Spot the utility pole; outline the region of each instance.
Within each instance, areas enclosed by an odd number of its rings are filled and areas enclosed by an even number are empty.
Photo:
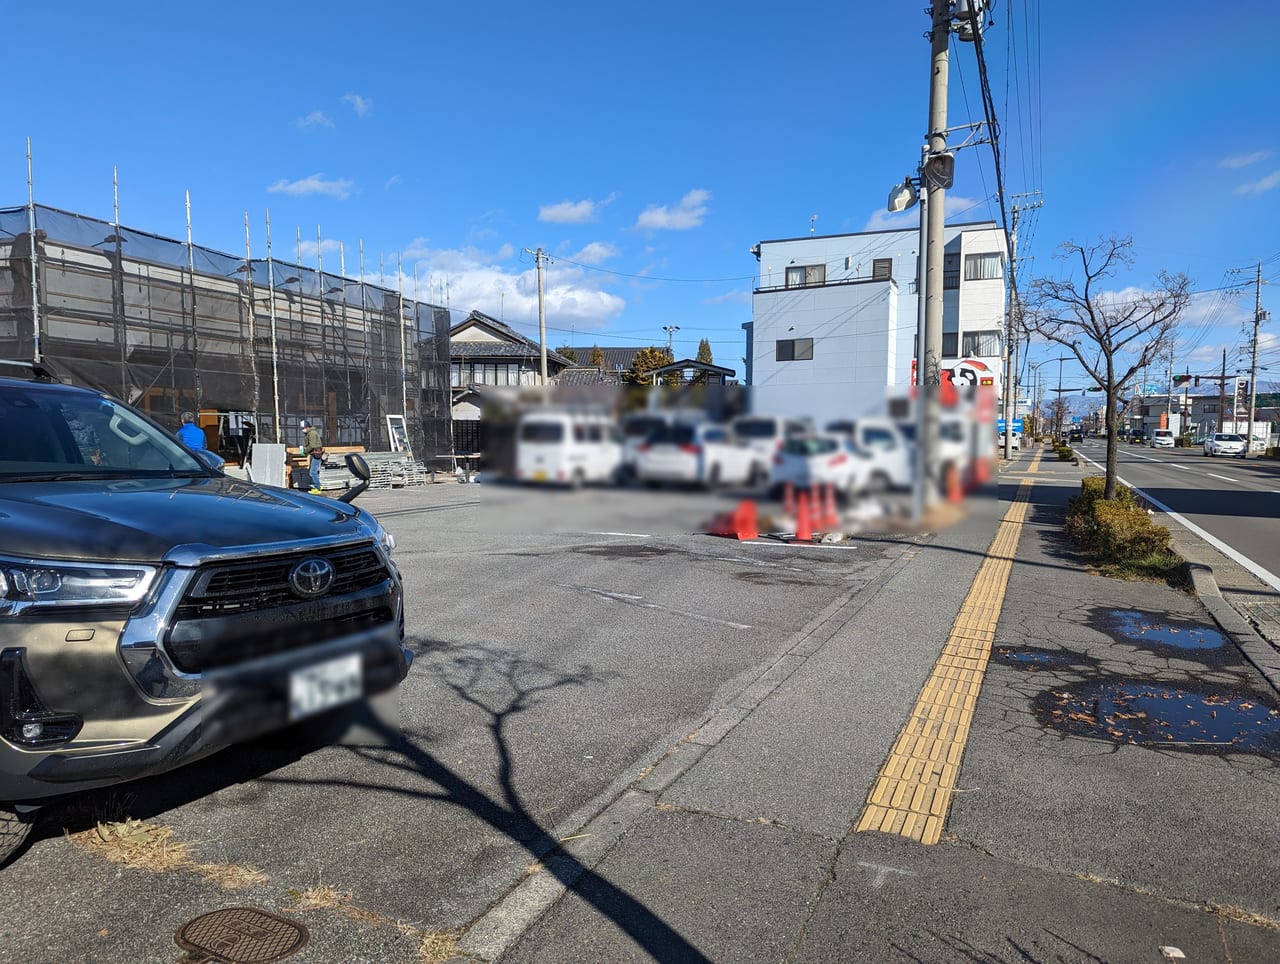
[[[668,343],[667,347],[669,354],[672,350],[673,338],[674,333],[680,330],[679,326],[669,325],[671,326],[664,326],[663,330],[668,334]],[[674,361],[674,356],[672,360]]]
[[[927,136],[928,156],[922,178],[926,189],[927,235],[925,257],[925,334],[922,353],[924,361],[923,382],[919,394],[922,411],[920,443],[923,459],[923,472],[919,482],[923,486],[924,508],[937,504],[940,495],[937,474],[940,407],[944,275],[945,192],[951,181],[934,163],[946,155],[947,104],[951,21],[951,5],[949,0],[931,0],[931,79]]]
[[[525,252],[534,255],[536,264],[539,328],[540,364],[540,384],[545,387],[548,381],[545,316],[543,269],[543,263],[548,257],[540,246],[535,251],[525,248]]]
[[[1268,314],[1261,309],[1261,289],[1262,283],[1261,270],[1262,264],[1260,259],[1258,264],[1255,284],[1256,288],[1254,326],[1252,345],[1252,356],[1250,380],[1249,384],[1250,392],[1249,419],[1245,435],[1246,439],[1246,458],[1252,443],[1252,435],[1256,413],[1259,325],[1268,318]]]
[[[1219,406],[1217,424],[1217,430],[1220,434],[1223,430],[1226,397],[1225,393],[1226,371],[1226,349],[1224,348],[1222,352],[1222,367],[1220,379],[1220,391]]]
[[[1015,204],[1011,210],[1011,244],[1009,276],[1011,280],[1009,309],[1004,349],[1005,359],[1003,416],[1005,420],[1003,459],[1010,460],[1012,451],[1013,420],[1017,411],[1017,375],[1019,364],[1016,358],[1015,347],[1021,340],[1015,336],[1015,322],[1020,322],[1021,307],[1017,287],[1016,271],[1019,215],[1023,210],[1040,207],[1044,202],[1038,200],[1033,203],[1023,205]],[[1026,197],[1032,195],[1020,195],[1016,197]],[[1009,402],[1012,395],[1012,408]]]

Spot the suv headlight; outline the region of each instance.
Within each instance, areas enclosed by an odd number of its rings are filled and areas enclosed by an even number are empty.
[[[374,538],[377,543],[383,550],[385,555],[389,558],[392,554],[396,546],[396,541],[394,536],[390,533],[375,519],[371,516],[367,516],[367,523],[372,532]]]
[[[132,605],[143,599],[149,591],[157,573],[156,568],[142,565],[108,565],[89,563],[37,560],[17,560],[0,558],[0,614],[32,607],[55,607],[97,605]]]

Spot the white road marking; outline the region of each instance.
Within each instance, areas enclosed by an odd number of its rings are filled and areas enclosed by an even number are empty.
[[[1236,479],[1215,474],[1216,473],[1205,473],[1210,477],[1224,481],[1231,482],[1239,482],[1243,480]]]
[[[599,532],[591,532],[587,534],[594,535],[612,536],[634,538],[652,538],[650,534],[645,534],[624,532],[603,531]]]
[[[776,540],[746,540],[739,544],[746,545],[764,545],[795,548],[832,549],[851,551],[860,548],[857,544],[797,542],[788,542]]]
[[[1175,521],[1196,534],[1221,552],[1241,565],[1276,590],[1280,591],[1280,577],[1271,572],[1173,510],[1122,477],[1117,476],[1120,482],[1128,486]],[[1087,457],[1085,459],[1098,468],[1105,468]]]
[[[615,592],[595,587],[585,586],[576,586],[561,584],[560,588],[590,593],[610,600],[644,608],[651,609],[741,630],[752,629],[750,625],[738,623],[696,613],[687,612],[645,601],[643,596]]]

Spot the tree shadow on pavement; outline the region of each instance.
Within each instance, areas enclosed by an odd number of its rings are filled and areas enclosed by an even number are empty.
[[[361,790],[447,804],[461,808],[526,851],[530,857],[658,960],[707,961],[706,957],[653,911],[562,848],[553,828],[543,827],[522,797],[508,734],[514,720],[554,691],[591,686],[607,677],[584,664],[569,671],[525,658],[499,646],[456,645],[420,638],[405,641],[418,655],[433,654],[433,660],[417,659],[414,673],[427,667],[466,706],[483,716],[496,759],[496,787],[489,792],[453,771],[428,749],[431,734],[406,735],[396,722],[362,704],[347,712],[327,715],[306,731],[294,726],[264,739],[231,748],[167,774],[84,795],[66,807],[51,808],[39,832],[43,837],[90,828],[100,819],[150,819],[231,786],[255,782]],[[318,749],[331,745],[364,761],[412,777],[411,781],[312,777],[305,773],[275,773]]]

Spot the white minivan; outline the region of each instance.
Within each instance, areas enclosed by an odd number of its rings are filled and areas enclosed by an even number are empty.
[[[617,481],[622,464],[622,443],[616,424],[609,416],[558,412],[528,412],[521,418],[516,441],[516,480],[523,483],[562,485],[576,488],[588,483]]]
[[[872,457],[868,487],[872,491],[881,491],[891,488],[909,489],[915,476],[910,442],[896,422],[886,416],[864,416],[856,419],[847,419],[830,422],[825,428],[828,433],[843,435],[851,440],[855,446]]]
[[[1152,447],[1175,447],[1174,431],[1167,429],[1155,429],[1152,434]]]

